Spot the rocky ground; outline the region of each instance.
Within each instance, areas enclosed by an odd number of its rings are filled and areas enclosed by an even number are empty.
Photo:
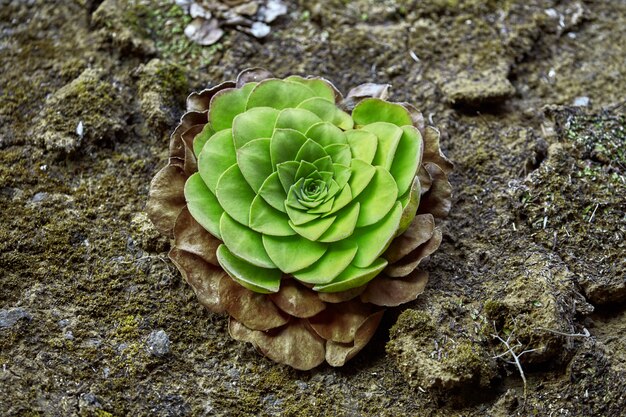
[[[626,407],[626,57],[622,28],[626,26],[626,4],[620,0],[594,1],[517,0],[497,1],[415,0],[293,1],[263,41],[237,30],[227,31],[217,44],[204,47],[190,42],[182,32],[191,18],[170,0],[0,1],[0,414],[8,416],[402,416],[622,416]],[[143,212],[151,177],[166,161],[168,136],[181,114],[188,92],[221,82],[249,66],[264,66],[282,77],[291,73],[324,75],[344,91],[365,81],[392,83],[392,99],[414,103],[430,122],[444,130],[443,147],[456,166],[452,179],[455,195],[451,215],[442,225],[445,240],[428,265],[431,278],[428,287],[415,303],[388,312],[370,345],[343,368],[322,367],[310,372],[298,372],[260,357],[251,346],[228,338],[225,317],[205,312],[166,256],[170,242],[159,236]]]

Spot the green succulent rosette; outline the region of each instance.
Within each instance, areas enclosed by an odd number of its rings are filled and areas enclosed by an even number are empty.
[[[236,80],[189,96],[187,113],[170,139],[170,162],[153,180],[147,211],[157,228],[176,239],[170,256],[208,309],[227,312],[231,315],[230,332],[237,339],[249,341],[270,358],[301,369],[310,369],[325,360],[334,366],[342,365],[369,341],[382,315],[382,306],[396,305],[414,299],[423,289],[428,276],[416,267],[438,247],[442,237],[433,220],[446,215],[450,207],[450,186],[446,177],[452,166],[439,150],[439,131],[424,125],[420,114],[410,105],[385,101],[388,85],[365,84],[352,90],[345,99],[332,84],[322,78],[293,76],[278,80],[262,69],[244,70]]]

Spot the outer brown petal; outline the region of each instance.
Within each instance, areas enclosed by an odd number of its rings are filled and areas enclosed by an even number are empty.
[[[338,103],[339,107],[346,111],[350,112],[353,110],[357,103],[366,98],[378,98],[385,100],[388,96],[389,84],[383,84],[365,83],[351,89],[345,99]]]
[[[416,299],[424,290],[428,281],[428,272],[416,269],[406,277],[401,279],[394,279],[382,275],[371,281],[364,293],[360,296],[362,301],[381,306],[394,307]]]
[[[184,186],[187,178],[181,166],[170,164],[163,168],[156,174],[151,183],[149,194],[149,198],[146,207],[146,211],[150,219],[158,230],[163,234],[170,237],[173,237],[173,229],[178,215],[186,204],[184,196]]]
[[[229,278],[230,279],[221,279],[219,292],[221,301],[228,313],[238,321],[243,323],[248,329],[264,331],[275,328],[286,324],[289,320],[288,316],[283,313],[265,294],[256,293],[245,288]]]
[[[384,273],[391,277],[403,277],[408,275],[415,270],[422,260],[436,251],[440,244],[442,239],[442,234],[440,230],[436,228],[431,239],[427,242],[416,249],[410,254],[401,260],[403,261],[388,266],[384,269]]]
[[[194,139],[203,129],[205,125],[203,124],[191,126],[189,129],[182,133],[181,138],[184,146],[185,154],[185,158],[184,165],[185,173],[189,176],[193,175],[194,173],[198,171],[197,166],[197,161],[193,149],[193,143]]]
[[[437,165],[433,163],[427,163],[423,165],[433,180],[432,184],[428,192],[423,196],[418,209],[418,213],[430,213],[437,218],[445,218],[448,214],[451,208],[452,187],[448,180],[447,174]]]
[[[258,82],[273,77],[272,73],[262,68],[254,67],[256,68],[252,68],[246,69],[239,73],[236,83],[236,87],[239,88],[245,84],[249,82]]]
[[[365,321],[374,311],[372,306],[363,303],[356,299],[347,302],[336,304],[329,304],[326,309],[317,315],[308,319],[309,324],[318,335],[326,340],[330,340],[341,343],[353,343],[357,331]]]
[[[423,132],[424,148],[423,159],[423,163],[430,162],[434,163],[442,169],[445,174],[449,174],[453,169],[453,164],[442,152],[440,148],[440,132],[435,128],[431,126],[427,126]]]
[[[425,123],[424,118],[421,112],[415,107],[412,104],[404,102],[399,103],[406,108],[410,113],[413,124],[420,132],[422,134],[425,128]]]
[[[360,351],[370,340],[374,334],[381,320],[385,310],[381,310],[369,316],[361,325],[356,332],[353,343],[339,343],[331,341],[328,341],[326,345],[326,361],[332,366],[338,367],[343,365]]]
[[[226,273],[220,268],[205,262],[201,257],[174,247],[169,251],[169,256],[172,261],[177,267],[189,285],[193,288],[200,303],[208,309],[217,313],[224,311],[219,292],[220,282],[223,280],[230,280]]]
[[[270,294],[269,297],[281,310],[293,316],[300,318],[307,318],[315,315],[324,310],[326,306],[324,302],[319,299],[317,293],[299,284],[293,279],[281,281],[281,286],[279,292],[274,294]]]
[[[215,266],[219,266],[216,255],[216,251],[221,242],[204,229],[191,215],[185,206],[178,217],[174,227],[174,234],[175,238],[174,247],[179,249],[199,256],[207,262]]]
[[[187,111],[204,112],[208,110],[209,106],[210,100],[215,93],[220,90],[228,88],[232,88],[236,86],[235,82],[231,81],[227,81],[220,84],[211,88],[203,90],[198,93],[194,92],[189,95],[186,102]]]
[[[339,292],[335,292],[329,293],[321,292],[317,293],[319,299],[324,302],[331,303],[340,303],[351,300],[361,294],[365,290],[365,286],[362,286]]]
[[[429,213],[416,216],[406,231],[401,235],[393,240],[390,246],[383,256],[389,263],[393,263],[401,259],[421,245],[428,241],[432,236],[434,231],[435,225],[434,217]]]
[[[430,175],[424,166],[425,165],[421,165],[418,171],[418,176],[420,183],[420,189],[421,195],[425,194],[429,191],[432,184],[432,179]]]
[[[346,98],[351,98],[360,99],[370,97],[385,100],[389,97],[389,89],[392,85],[388,84],[365,83],[352,88],[348,93]]]
[[[171,135],[169,149],[170,157],[174,157],[184,159],[185,155],[185,149],[181,135],[194,125],[203,125],[208,123],[208,112],[203,112],[189,111],[182,116],[179,124]]]
[[[307,327],[302,319],[294,320],[284,327],[267,332],[250,330],[241,323],[231,317],[229,323],[229,332],[232,337],[237,340],[250,342],[263,354],[275,362],[286,364],[298,370],[309,370],[321,364],[324,360],[325,356],[324,341]]]

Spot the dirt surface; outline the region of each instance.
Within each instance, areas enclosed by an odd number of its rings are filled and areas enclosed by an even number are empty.
[[[0,1],[0,414],[4,416],[413,416],[623,416],[626,409],[626,57],[622,28],[626,26],[626,3],[620,0],[582,1],[331,0],[290,2],[289,13],[273,23],[270,35],[261,41],[234,30],[210,48],[189,43],[182,31],[190,18],[173,2],[133,0]],[[371,344],[343,368],[322,367],[310,372],[298,372],[260,357],[251,346],[228,338],[225,317],[205,312],[166,256],[170,242],[159,236],[143,212],[150,179],[166,161],[168,136],[182,113],[187,93],[222,81],[251,66],[264,66],[278,75],[317,74],[334,81],[343,92],[362,82],[392,83],[392,99],[414,103],[444,134],[442,145],[456,166],[452,178],[455,195],[451,215],[443,223],[444,241],[429,263],[430,283],[415,303],[388,311]]]

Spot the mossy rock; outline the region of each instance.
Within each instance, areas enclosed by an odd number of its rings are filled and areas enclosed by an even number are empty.
[[[485,348],[486,339],[474,331],[474,325],[481,320],[457,300],[423,311],[407,310],[402,313],[390,331],[390,340],[387,346],[387,352],[392,358],[410,386],[426,390],[442,399],[447,398],[453,402],[477,394],[478,390],[488,387],[497,375],[495,363]],[[445,325],[440,325],[439,320],[445,320]]]
[[[85,69],[80,76],[60,89],[47,99],[38,124],[35,129],[35,137],[37,142],[48,150],[69,153],[73,152],[85,145],[94,145],[99,142],[114,141],[115,137],[122,132],[126,124],[126,119],[131,109],[127,106],[124,92],[107,80],[103,70],[93,69]]]

